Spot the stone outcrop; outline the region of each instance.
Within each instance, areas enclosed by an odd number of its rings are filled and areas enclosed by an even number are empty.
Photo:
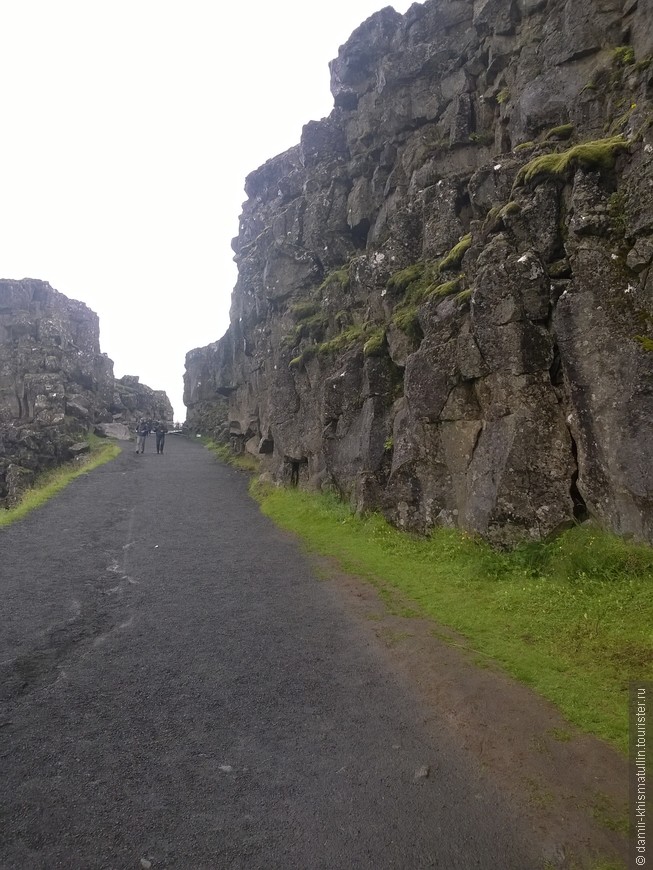
[[[68,298],[43,281],[27,279],[19,281],[0,279],[0,505],[11,505],[37,473],[74,458],[80,451],[80,443],[89,432],[110,434],[116,424],[129,428],[140,417],[164,418],[172,422],[172,409],[166,395],[139,384],[137,376],[114,380],[113,363],[100,349],[98,316],[82,303]]]
[[[653,203],[653,37],[651,0],[430,0],[401,15],[386,7],[356,29],[330,66],[334,109],[328,118],[305,125],[300,144],[249,174],[235,251],[238,273],[227,334],[216,343],[187,354],[184,396],[191,428],[209,419],[211,404],[235,447],[257,453],[275,478],[336,489],[360,509],[381,509],[396,525],[421,532],[440,524],[460,527],[502,545],[545,538],[567,524],[589,516],[618,533],[653,542]]]

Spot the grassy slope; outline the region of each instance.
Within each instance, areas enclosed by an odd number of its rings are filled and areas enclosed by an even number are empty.
[[[26,491],[21,501],[16,507],[9,510],[0,510],[0,527],[8,525],[24,516],[47,501],[77,477],[115,458],[122,451],[116,443],[93,437],[88,439],[91,444],[91,453],[74,462],[62,466],[39,476],[34,486]]]
[[[500,553],[456,531],[440,529],[424,540],[394,529],[379,516],[358,517],[335,498],[292,490],[254,487],[264,512],[281,526],[302,536],[309,550],[335,557],[344,569],[359,574],[386,589],[399,589],[418,611],[466,635],[471,649],[495,659],[510,673],[553,701],[571,722],[626,752],[628,741],[628,681],[653,678],[653,549],[627,542],[588,526],[571,529],[553,542],[522,547],[511,553]]]

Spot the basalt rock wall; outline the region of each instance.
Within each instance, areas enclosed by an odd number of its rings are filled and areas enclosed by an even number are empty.
[[[114,380],[113,363],[100,349],[98,316],[83,303],[69,299],[43,281],[27,279],[19,281],[0,280],[0,506],[12,504],[37,473],[73,458],[82,448],[80,442],[91,431],[129,435],[129,429],[140,416],[172,420],[172,409],[166,395],[139,384],[137,376]]]
[[[209,418],[213,401],[235,447],[258,453],[275,478],[338,490],[360,509],[380,509],[398,526],[422,532],[438,524],[461,527],[502,545],[544,537],[586,516],[619,533],[653,541],[653,196],[653,3],[647,0],[434,0],[414,6],[403,16],[386,7],[357,28],[330,66],[334,109],[328,118],[305,125],[299,145],[270,160],[247,178],[239,234],[233,242],[239,276],[232,297],[230,328],[221,340],[186,356],[185,397],[190,425]]]

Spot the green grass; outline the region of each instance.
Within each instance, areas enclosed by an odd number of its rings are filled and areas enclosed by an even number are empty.
[[[89,436],[85,439],[91,444],[91,452],[79,460],[63,465],[58,468],[39,475],[32,487],[25,492],[17,506],[7,510],[0,510],[0,527],[8,525],[20,519],[49,500],[76,478],[116,458],[121,453],[121,448],[114,442],[108,442],[95,436]]]
[[[515,186],[538,182],[548,178],[564,177],[573,168],[599,169],[606,170],[613,168],[617,153],[628,148],[628,142],[621,134],[601,140],[587,142],[576,145],[563,152],[540,155],[532,160],[520,169],[515,180]]]
[[[253,473],[260,471],[260,462],[255,456],[249,453],[235,454],[228,445],[217,443],[203,436],[200,441],[206,448],[219,457],[219,459],[241,470]]]
[[[492,550],[489,546],[455,530],[439,529],[425,539],[398,531],[377,515],[358,517],[334,497],[293,490],[258,488],[253,486],[265,514],[302,537],[310,550],[336,558],[344,569],[364,577],[388,595],[401,594],[417,611],[465,635],[471,652],[490,657],[507,671],[555,703],[571,723],[626,752],[628,739],[628,681],[653,678],[653,550],[586,526],[572,528],[553,542],[523,546],[509,553]]]
[[[613,48],[612,55],[614,64],[618,66],[625,66],[633,64],[635,61],[635,55],[633,47],[629,45],[624,45]]]
[[[421,338],[422,332],[419,323],[419,314],[417,306],[412,305],[405,308],[400,308],[393,314],[392,323],[412,339],[417,340]]]
[[[349,270],[349,266],[345,266],[338,270],[335,270],[328,274],[322,283],[319,288],[319,293],[322,294],[326,293],[332,289],[335,289],[339,291],[348,289],[350,284]]]
[[[445,297],[459,292],[461,283],[465,275],[461,274],[456,277],[456,278],[433,287],[428,293],[428,298],[435,297]]]

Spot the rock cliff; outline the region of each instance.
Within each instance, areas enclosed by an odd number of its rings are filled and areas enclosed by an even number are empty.
[[[458,526],[504,545],[545,537],[575,520],[589,516],[618,533],[653,541],[653,134],[653,2],[640,0],[432,0],[399,15],[388,6],[360,25],[330,64],[334,109],[328,118],[305,125],[300,144],[249,174],[235,251],[238,268],[228,331],[220,341],[187,355],[184,393],[190,427],[226,432],[235,448],[258,453],[273,476],[306,485],[335,488],[360,509],[381,509],[396,525],[422,532],[438,524]]]
[[[139,384],[137,377],[114,378],[112,361],[100,351],[98,317],[85,304],[65,297],[44,281],[27,279],[19,281],[0,280],[0,506],[11,505],[37,472],[53,467],[75,456],[85,435],[94,431],[109,433],[113,430],[128,436],[130,425],[141,416],[172,420],[172,408],[165,394]]]

